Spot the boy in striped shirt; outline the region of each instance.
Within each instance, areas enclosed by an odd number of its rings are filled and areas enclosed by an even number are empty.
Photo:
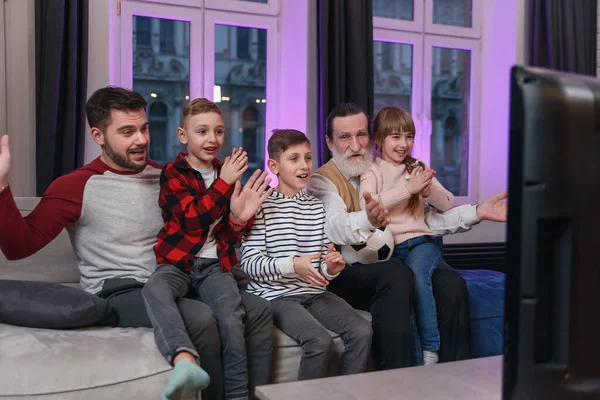
[[[252,278],[247,290],[271,301],[275,326],[302,345],[303,353],[298,373],[299,380],[325,377],[333,340],[327,329],[339,334],[344,344],[341,374],[361,373],[365,369],[370,349],[372,333],[370,323],[358,315],[355,310],[342,299],[325,289],[329,281],[335,278],[345,267],[345,261],[324,234],[325,210],[322,202],[304,191],[312,170],[312,158],[309,141],[303,133],[295,130],[277,130],[268,142],[269,168],[278,178],[278,185],[261,206],[255,216],[253,225],[244,237],[242,244],[242,269]]]

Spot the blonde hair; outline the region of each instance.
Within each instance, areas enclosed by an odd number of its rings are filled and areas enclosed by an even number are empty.
[[[196,98],[190,102],[184,107],[183,112],[183,118],[181,123],[181,127],[184,128],[189,118],[192,116],[200,114],[213,112],[222,115],[222,113],[218,106],[213,102],[205,98]]]
[[[385,138],[394,133],[405,132],[411,132],[416,136],[416,131],[414,122],[409,112],[401,108],[393,106],[383,106],[377,112],[373,120],[374,142],[376,147],[376,151],[381,154]],[[403,161],[405,165],[406,171],[410,174],[420,163],[425,169],[425,164],[408,154]],[[415,217],[420,205],[420,193],[411,195],[408,206],[410,213]]]

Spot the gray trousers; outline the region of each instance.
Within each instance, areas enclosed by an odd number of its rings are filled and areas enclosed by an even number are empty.
[[[244,319],[245,314],[240,293],[235,280],[230,272],[223,272],[221,265],[216,259],[197,258],[192,272],[186,273],[171,265],[159,265],[144,287],[142,293],[148,314],[154,328],[154,335],[158,348],[168,361],[172,363],[175,355],[183,350],[199,357],[190,339],[176,304],[177,299],[184,297],[190,290],[198,294],[199,298],[211,308],[217,320],[221,340],[225,394],[227,399],[248,399],[248,373],[246,352]]]
[[[342,356],[342,363],[341,374],[348,374],[359,373],[365,370],[370,351],[372,336],[371,324],[363,318],[349,305],[343,299],[330,292],[326,291],[318,294],[305,294],[281,297],[271,301],[275,325],[302,346],[303,352],[298,374],[298,380],[321,378],[325,376],[332,349],[333,340],[327,329],[339,334],[343,341],[344,349]]]

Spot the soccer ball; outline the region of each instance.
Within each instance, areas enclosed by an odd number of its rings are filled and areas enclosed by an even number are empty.
[[[394,247],[394,240],[393,235],[389,228],[385,227],[379,227],[366,242],[367,243],[356,245],[344,245],[341,249],[341,253],[345,261],[349,264],[359,263],[364,264],[371,264],[386,261],[390,259],[392,255]]]

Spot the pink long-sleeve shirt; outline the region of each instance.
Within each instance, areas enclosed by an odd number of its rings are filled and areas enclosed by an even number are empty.
[[[409,239],[425,235],[437,235],[425,224],[424,211],[426,203],[443,212],[454,207],[454,196],[440,184],[434,177],[430,195],[426,198],[420,197],[421,205],[414,216],[407,207],[411,196],[406,187],[407,181],[404,177],[407,173],[404,164],[397,166],[378,157],[373,163],[370,169],[361,176],[359,194],[361,209],[365,208],[364,192],[369,192],[376,200],[380,195],[384,206],[389,212],[390,221],[389,227],[394,235],[395,243],[399,244]]]

